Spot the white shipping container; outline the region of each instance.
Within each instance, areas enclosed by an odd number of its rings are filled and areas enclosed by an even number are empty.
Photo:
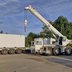
[[[19,35],[7,34],[0,34],[0,48],[5,48],[3,47],[8,48],[13,48],[17,47],[20,48],[18,47],[22,48],[20,47],[24,48],[25,46],[25,36],[23,35]]]

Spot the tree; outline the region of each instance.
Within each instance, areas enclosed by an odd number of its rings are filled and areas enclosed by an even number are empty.
[[[34,33],[31,32],[27,35],[26,40],[26,47],[29,47],[31,45],[31,41],[34,41],[34,38],[38,38],[40,36]]]
[[[1,30],[0,33],[3,34],[3,30]]]
[[[62,34],[66,35],[66,31],[68,26],[68,22],[67,18],[63,17],[64,16],[59,16],[54,22],[54,27],[56,27],[58,31],[59,30]]]
[[[67,31],[67,35],[66,36],[70,39],[72,39],[72,23],[71,21],[68,25]]]
[[[72,37],[72,23],[68,22],[67,18],[62,16],[59,16],[54,22],[53,26],[60,32],[64,35],[68,37],[70,40]]]

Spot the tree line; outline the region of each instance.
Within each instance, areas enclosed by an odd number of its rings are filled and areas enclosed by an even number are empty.
[[[9,34],[7,32],[5,33],[3,32],[5,31],[1,30],[0,33],[1,34]]]

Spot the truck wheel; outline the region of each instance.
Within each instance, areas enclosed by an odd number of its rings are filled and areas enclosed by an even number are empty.
[[[54,56],[55,55],[59,55],[60,53],[59,48],[54,48],[53,51]]]
[[[52,51],[50,49],[46,51],[45,55],[48,55],[46,56],[50,55],[49,56],[52,55]]]
[[[36,54],[38,54],[42,55],[43,54],[41,49],[38,53],[37,51]]]
[[[49,55],[52,55],[52,47],[48,47],[46,52],[48,56]]]
[[[8,53],[10,54],[14,54],[15,52],[15,50],[11,48],[12,49],[9,49]]]
[[[8,54],[8,50],[6,49],[2,49],[1,54],[5,55]]]
[[[66,48],[65,51],[66,56],[67,55],[71,55],[72,50],[70,49],[72,48]]]
[[[16,49],[15,53],[16,51],[16,54],[21,54],[22,53],[22,49],[18,49],[20,48]]]

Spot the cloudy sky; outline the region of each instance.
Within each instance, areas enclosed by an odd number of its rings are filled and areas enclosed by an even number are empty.
[[[30,4],[35,8],[36,8],[37,11],[48,20],[50,20],[55,21],[53,20],[57,19],[57,17],[61,15],[62,16],[64,16],[68,18],[68,20],[72,22],[72,0],[0,0],[0,31],[3,30],[5,34],[6,32],[11,34],[28,34],[30,32],[38,33],[42,30],[41,28],[43,25],[39,20],[30,13],[25,11],[24,8]],[[24,18],[26,17],[28,19],[27,32],[25,33],[24,30]]]

